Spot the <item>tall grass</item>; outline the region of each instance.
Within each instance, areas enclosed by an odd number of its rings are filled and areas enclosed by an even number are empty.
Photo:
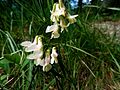
[[[95,13],[93,15],[91,12],[92,8],[85,9],[84,13],[80,13],[76,23],[72,25],[68,28],[68,32],[63,32],[59,39],[52,40],[49,46],[49,40],[47,41],[50,35],[46,35],[45,32],[46,27],[51,24],[50,18],[50,11],[54,2],[49,0],[37,0],[25,1],[15,0],[15,2],[19,7],[9,11],[14,13],[11,20],[11,16],[5,13],[5,17],[10,19],[9,21],[3,20],[3,25],[0,30],[0,47],[1,54],[0,63],[0,89],[11,90],[49,90],[47,89],[54,90],[54,89],[61,90],[120,90],[120,60],[119,62],[120,54],[120,44],[112,42],[117,38],[113,38],[111,42],[111,38],[103,33],[102,31],[97,28],[92,28],[91,19],[94,21],[99,18],[103,17]],[[33,61],[31,61],[26,58],[27,54],[24,50],[20,45],[21,42],[25,40],[32,40],[38,34],[44,35],[45,47],[55,45],[58,43],[57,45],[59,57],[58,56],[59,63],[54,65],[52,69],[48,72],[43,72],[42,67],[38,66],[36,67],[33,63]]]

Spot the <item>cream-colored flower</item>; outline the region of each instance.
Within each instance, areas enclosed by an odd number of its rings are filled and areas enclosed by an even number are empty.
[[[50,50],[48,49],[45,53],[45,64],[49,64],[50,62]]]
[[[79,15],[71,15],[69,13],[67,18],[70,24],[72,24],[76,22],[75,16],[76,17]]]
[[[44,65],[43,66],[43,71],[48,72],[52,67],[50,63],[50,50],[48,49],[45,53]]]
[[[20,43],[22,44],[20,45],[25,47],[25,51],[28,52],[36,51],[41,49],[43,47],[42,42],[42,41],[41,37],[36,36],[34,40],[34,42],[27,41]]]
[[[36,36],[33,42],[29,41],[25,41],[20,44],[22,45],[20,46],[29,47],[32,45],[38,44],[37,43],[38,36]]]
[[[53,30],[58,30],[58,26],[55,22],[53,25],[47,27],[46,32],[47,33],[55,31]]]
[[[51,64],[55,63],[53,62],[58,63],[58,58],[57,60],[58,55],[56,51],[56,47],[54,47],[52,48],[51,59]]]
[[[43,49],[42,38],[38,36],[36,36],[33,42],[27,41],[21,43],[21,45],[25,47],[25,51],[28,52],[34,52],[26,57],[28,58],[26,59],[34,59],[34,64],[36,64],[36,66],[40,65],[41,66],[45,65],[42,63],[44,62],[43,57]]]
[[[29,41],[25,41],[21,43],[21,46],[27,47],[33,44],[33,43]]]
[[[52,32],[51,39],[54,38],[59,38],[60,35],[57,30],[55,30]]]
[[[66,11],[64,5],[62,8],[60,4],[56,3],[55,3],[53,7],[52,11],[50,11],[51,13],[51,17],[50,17],[53,22],[55,22],[59,21],[59,16],[63,15],[64,17],[66,15]]]
[[[58,31],[59,29],[58,25],[56,23],[52,25],[47,27],[46,32],[46,33],[51,32],[52,32],[51,39],[54,38],[58,38],[60,35]]]
[[[36,66],[41,65],[39,66],[44,66],[45,62],[44,63],[44,59],[38,58],[39,59],[36,59],[35,58],[34,63]]]
[[[37,51],[41,50],[43,48],[42,41],[41,37],[38,37],[36,40],[36,37],[32,45],[29,46],[25,48],[25,50],[26,52]]]
[[[43,50],[39,50],[41,51],[35,51],[31,54],[27,56],[27,59],[36,59],[44,57],[43,56]]]
[[[60,21],[61,32],[69,26],[71,24],[66,20],[61,18]]]
[[[65,8],[64,7],[60,7],[60,5],[58,4],[56,4],[56,8],[54,12],[50,13],[54,15],[54,16],[58,16],[58,17],[62,15],[65,16]]]

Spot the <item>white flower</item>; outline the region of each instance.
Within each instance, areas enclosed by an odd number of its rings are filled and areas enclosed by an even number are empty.
[[[26,59],[34,59],[34,65],[35,63],[37,67],[38,65],[43,66],[44,64],[44,60],[42,59],[43,57],[43,49],[42,38],[38,36],[36,36],[33,42],[27,41],[21,43],[21,45],[25,47],[25,51],[28,52],[34,52],[26,57],[28,58]]]
[[[58,17],[62,15],[65,16],[65,8],[59,6],[61,5],[57,4],[56,3],[56,8],[54,12],[50,13],[54,15],[54,16],[58,16]]]
[[[62,7],[59,5],[61,4],[55,3],[53,7],[52,11],[50,11],[51,13],[51,17],[50,17],[53,22],[59,21],[59,16],[63,15],[64,17],[66,14],[65,7],[64,6]]]
[[[25,41],[21,43],[22,44],[20,45],[25,47],[25,51],[28,52],[36,51],[41,49],[43,47],[42,42],[42,41],[41,37],[36,36],[33,43],[29,41]]]
[[[68,21],[64,19],[60,19],[61,32],[71,24],[68,22],[66,22]]]
[[[58,58],[57,60],[58,53],[57,55],[56,48],[54,47],[52,48],[51,59],[51,64],[55,63],[53,62],[58,63]]]
[[[55,30],[52,32],[51,39],[54,38],[59,38],[60,35],[57,30]]]
[[[70,24],[72,24],[76,22],[75,16],[76,17],[79,15],[72,15],[72,17],[69,13],[67,18]]]
[[[27,59],[35,59],[42,58],[43,54],[43,50],[39,50],[41,51],[35,51],[31,54],[27,56]]]
[[[26,47],[26,48],[31,46],[32,45],[36,45],[38,41],[38,36],[36,36],[33,42],[27,41],[22,42],[21,45],[22,46]]]
[[[50,62],[50,50],[48,49],[45,54],[45,64],[49,64]]]
[[[39,45],[33,44],[25,48],[26,53],[27,52],[30,52],[40,50],[41,47]]]
[[[38,58],[39,59],[36,59],[35,58],[34,63],[36,66],[41,65],[39,66],[44,66],[45,62],[44,63],[44,59]]]
[[[48,72],[52,67],[50,63],[50,50],[48,49],[45,54],[44,64],[43,67],[43,71]]]
[[[46,33],[51,32],[52,32],[51,39],[54,38],[58,38],[60,35],[58,31],[59,29],[58,25],[55,23],[52,25],[47,27],[46,32]]]
[[[21,46],[27,47],[33,44],[31,43],[33,42],[27,41],[25,41],[21,43]]]
[[[26,48],[25,50],[26,52],[37,51],[41,50],[43,48],[42,41],[41,37],[36,38],[38,39],[35,38],[35,39],[32,45],[31,45],[27,47]]]

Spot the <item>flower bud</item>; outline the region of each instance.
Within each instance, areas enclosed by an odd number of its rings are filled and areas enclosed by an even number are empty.
[[[48,72],[52,67],[52,65],[50,64],[45,64],[43,67],[43,71]]]

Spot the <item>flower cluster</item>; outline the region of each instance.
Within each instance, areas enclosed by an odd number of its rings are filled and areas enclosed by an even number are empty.
[[[65,7],[61,0],[59,0],[59,3],[55,3],[53,6],[53,8],[51,12],[51,17],[50,18],[53,23],[53,25],[47,27],[46,32],[47,33],[51,32],[52,33],[51,38],[51,39],[54,38],[58,38],[60,36],[59,32],[61,32],[65,29],[71,24],[75,23],[76,21],[75,17],[79,16],[77,15],[72,15],[74,16],[71,15],[67,12]]]
[[[26,53],[27,52],[31,52],[33,53],[29,55],[28,54],[27,59],[31,59],[34,60],[34,63],[37,67],[38,65],[43,66],[43,71],[47,71],[46,72],[50,70],[52,68],[51,64],[55,63],[53,62],[58,63],[57,57],[58,55],[56,51],[56,48],[54,47],[52,48],[52,52],[50,56],[50,50],[48,50],[50,49],[46,50],[45,54],[45,58],[43,58],[43,53],[44,55],[43,49],[42,38],[38,36],[36,36],[33,42],[27,41],[22,42],[21,45],[22,46],[26,47],[25,48]]]
[[[58,63],[58,58],[57,60],[58,54],[56,51],[56,47],[52,47],[52,51],[51,53],[50,49],[46,50],[44,54],[43,48],[42,37],[38,36],[36,36],[33,42],[27,41],[25,41],[21,43],[22,44],[20,45],[25,47],[25,52],[33,52],[27,56],[27,60],[28,59],[34,60],[34,64],[37,66],[39,65],[43,67],[43,71],[47,72],[52,68],[52,64],[57,63]],[[60,34],[59,33],[61,32],[69,26],[69,25],[74,23],[75,22],[76,22],[75,16],[76,17],[79,15],[73,15],[73,16],[71,15],[67,12],[65,7],[61,0],[59,0],[59,3],[55,3],[51,12],[51,16],[50,18],[53,23],[53,25],[47,27],[46,29],[46,33],[52,32],[51,39],[54,38],[59,38]]]

